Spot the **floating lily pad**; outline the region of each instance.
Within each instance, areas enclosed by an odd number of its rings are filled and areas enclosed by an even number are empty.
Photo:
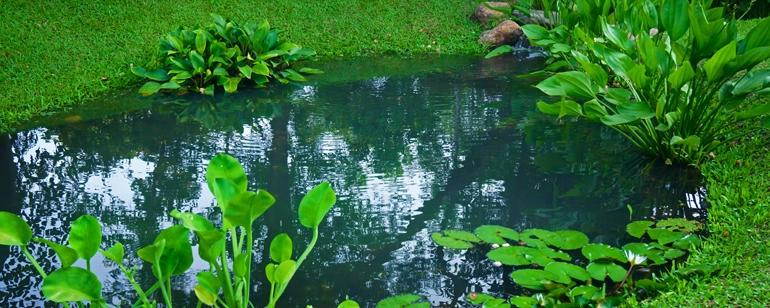
[[[598,292],[601,290],[595,286],[589,285],[580,286],[573,288],[570,292],[572,297],[582,296],[583,297],[590,300],[594,300],[602,298],[604,296],[603,292]]]
[[[482,241],[475,235],[469,232],[458,230],[446,230],[444,231],[443,231],[446,236],[450,237],[464,241],[474,243],[478,243]]]
[[[534,298],[530,297],[520,296],[517,296],[510,298],[509,302],[519,308],[530,308],[538,304],[538,300]]]
[[[560,236],[564,241],[564,245],[561,246],[560,249],[569,250],[578,249],[584,247],[589,242],[589,238],[583,233],[578,231],[570,230],[563,230],[559,231],[556,231],[556,234]]]
[[[697,221],[680,218],[670,218],[659,221],[656,225],[657,228],[662,228],[674,231],[680,231],[684,232],[691,233],[699,231],[703,229],[702,223]]]
[[[649,228],[651,226],[655,223],[651,221],[634,221],[636,222],[629,223],[626,228],[626,231],[632,236],[637,238],[641,238]]]
[[[431,235],[432,240],[439,245],[449,248],[456,249],[468,249],[473,247],[473,245],[469,243],[459,239],[446,236],[436,232]]]
[[[662,265],[667,263],[668,261],[663,257],[664,253],[662,250],[654,249],[652,249],[647,252],[646,256],[647,256],[649,260],[655,263],[655,265]]]
[[[650,250],[650,246],[644,243],[630,243],[623,246],[621,250],[625,250],[630,251],[638,255],[642,255],[646,256],[647,252]]]
[[[555,274],[558,276],[563,276],[582,281],[586,281],[591,277],[589,273],[584,269],[575,265],[563,262],[553,262],[545,266],[544,270]]]
[[[601,281],[603,281],[606,277],[610,277],[614,282],[619,282],[623,280],[627,272],[623,267],[611,261],[603,260],[599,260],[589,264],[586,268],[587,272],[589,272],[592,278]]]
[[[415,302],[421,299],[421,297],[417,295],[411,294],[402,294],[387,298],[379,302],[376,307],[379,308],[430,308],[430,303],[426,302]]]
[[[700,246],[702,242],[701,238],[697,235],[692,234],[688,234],[679,240],[675,241],[672,246],[678,249],[686,250],[690,250],[692,245],[696,247]]]
[[[657,241],[661,244],[664,245],[680,240],[689,234],[682,232],[675,232],[665,230],[659,234]]]
[[[543,270],[527,269],[515,271],[510,275],[514,282],[526,288],[536,290],[544,291],[553,288],[559,278],[552,273]]]
[[[565,261],[569,261],[572,259],[570,255],[562,251],[558,251],[551,248],[538,248],[540,249],[533,248],[529,248],[524,252],[527,254],[541,254],[554,259],[560,259]]]
[[[594,243],[586,245],[582,250],[582,253],[588,260],[593,261],[603,259],[613,259],[624,263],[628,261],[626,258],[618,248],[613,247],[603,244],[597,244]]]
[[[662,232],[666,231],[668,230],[657,228],[649,228],[648,230],[647,228],[647,233],[650,237],[653,240],[657,240],[659,236]]]
[[[523,231],[520,235],[521,241],[525,242],[528,246],[541,248],[547,245],[553,246],[559,248],[563,247],[565,243],[563,238],[556,233],[551,231],[540,229],[529,229]]]
[[[678,258],[684,255],[685,253],[684,251],[677,249],[672,249],[667,251],[663,254],[663,256],[664,258],[669,259],[673,259]]]
[[[519,233],[512,229],[500,226],[492,225],[484,225],[476,228],[475,233],[482,241],[493,244],[502,244],[506,243],[506,239],[514,241],[519,241]]]
[[[501,247],[490,251],[487,255],[488,258],[494,261],[497,261],[507,265],[519,266],[532,264],[532,261],[527,258],[525,254],[526,247],[516,246],[509,246],[507,247]]]

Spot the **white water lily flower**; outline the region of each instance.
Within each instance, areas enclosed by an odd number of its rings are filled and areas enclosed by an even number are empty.
[[[497,267],[501,267],[502,265],[503,264],[499,261],[495,261],[494,263],[493,261],[493,266]]]
[[[490,246],[494,249],[499,248],[497,247],[501,247],[497,244],[493,244]]]
[[[501,247],[507,247],[511,245],[507,243],[505,243],[501,245],[503,246]]]
[[[538,293],[535,295],[535,299],[537,299],[540,306],[545,306],[545,304],[546,304],[544,295],[542,293]]]
[[[646,256],[639,255],[632,252],[628,250],[624,250],[623,252],[625,257],[626,257],[631,264],[632,266],[639,265],[647,260]]]

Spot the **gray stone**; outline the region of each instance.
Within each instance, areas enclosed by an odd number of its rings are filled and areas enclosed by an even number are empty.
[[[476,9],[474,15],[474,19],[481,23],[485,25],[492,25],[493,22],[504,19],[509,18],[506,14],[491,9],[487,7],[482,2]],[[510,9],[511,5],[507,2],[486,2],[492,7],[506,7]]]
[[[480,36],[480,41],[494,47],[505,45],[515,45],[523,35],[523,31],[517,23],[510,20],[505,20],[492,30],[484,31]]]

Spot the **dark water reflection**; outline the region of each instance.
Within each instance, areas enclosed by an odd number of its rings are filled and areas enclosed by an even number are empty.
[[[440,57],[421,73],[408,72],[422,62],[387,76],[355,79],[370,66],[388,67],[376,59],[327,63],[329,76],[289,90],[247,91],[214,100],[193,96],[184,101],[174,97],[139,98],[129,94],[102,104],[153,104],[152,108],[35,129],[0,138],[0,202],[3,210],[18,213],[32,225],[35,235],[65,241],[70,222],[85,213],[101,220],[107,243],[123,242],[129,253],[151,243],[160,230],[176,222],[166,214],[175,209],[195,212],[213,219],[219,217],[211,195],[205,187],[204,165],[217,153],[226,152],[240,159],[249,176],[251,189],[267,189],[279,200],[257,224],[258,244],[253,275],[256,298],[265,299],[264,264],[269,258],[265,243],[279,233],[287,232],[294,240],[296,253],[302,252],[311,234],[299,224],[295,211],[302,196],[320,181],[330,181],[340,199],[322,225],[320,241],[281,299],[281,307],[331,307],[348,296],[371,308],[380,299],[399,293],[416,293],[427,297],[434,306],[459,307],[467,292],[518,293],[501,268],[493,268],[480,249],[461,252],[443,250],[430,242],[430,233],[444,229],[471,230],[482,224],[500,224],[514,228],[579,229],[598,242],[613,243],[621,241],[631,205],[634,219],[657,217],[704,218],[699,181],[681,170],[651,165],[617,134],[603,126],[575,120],[556,121],[535,111],[534,102],[543,98],[533,86],[538,81],[512,77],[536,68],[539,60],[522,57],[491,60],[463,57]],[[38,277],[16,249],[0,250],[0,301],[11,306],[43,306]],[[97,256],[95,270],[105,281],[105,295],[115,304],[133,292],[116,266]],[[191,291],[196,282],[193,274],[174,279],[180,306],[194,306]],[[31,249],[44,265],[56,260],[51,251],[32,244]],[[145,287],[151,284],[148,267],[141,268],[139,280]],[[143,265],[135,254],[127,253],[127,264]],[[196,261],[194,269],[206,269],[204,262]]]

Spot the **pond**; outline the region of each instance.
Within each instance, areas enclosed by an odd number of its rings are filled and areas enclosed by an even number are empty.
[[[174,209],[193,212],[219,222],[219,213],[205,182],[205,165],[216,153],[231,153],[245,166],[251,189],[265,189],[276,197],[277,203],[256,223],[258,238],[253,276],[257,306],[265,303],[267,283],[262,269],[269,258],[266,242],[284,231],[294,239],[295,254],[303,250],[312,235],[299,222],[295,211],[304,193],[323,180],[331,183],[339,199],[321,226],[319,243],[292,281],[278,304],[282,307],[333,307],[346,296],[372,308],[379,300],[402,292],[425,296],[434,306],[459,307],[469,292],[485,292],[499,295],[520,293],[504,268],[493,267],[482,249],[451,251],[440,248],[429,239],[433,232],[448,229],[472,230],[483,224],[497,224],[513,228],[572,229],[587,233],[593,242],[622,243],[626,224],[631,220],[674,217],[705,218],[704,192],[694,171],[653,164],[615,132],[602,125],[566,118],[559,120],[539,113],[533,104],[544,97],[534,86],[539,80],[514,77],[540,67],[542,59],[527,53],[485,60],[475,56],[437,56],[407,59],[393,57],[329,61],[318,65],[327,72],[300,86],[267,90],[243,90],[236,94],[206,98],[197,95],[140,97],[132,91],[112,94],[91,104],[32,122],[30,129],[0,138],[0,210],[18,213],[32,225],[34,235],[65,242],[70,222],[86,213],[101,220],[106,245],[119,241],[127,246],[127,263],[139,266],[138,280],[146,287],[151,284],[151,274],[133,252],[151,243],[161,230],[177,222],[167,214]],[[39,290],[41,281],[17,249],[0,249],[0,301],[14,307],[46,306]],[[117,267],[97,254],[94,270],[105,282],[104,293],[111,303],[125,305],[133,291]],[[206,269],[205,262],[196,261],[191,272],[173,280],[179,306],[193,307],[194,270]],[[51,251],[34,244],[30,248],[47,269],[57,260]]]

